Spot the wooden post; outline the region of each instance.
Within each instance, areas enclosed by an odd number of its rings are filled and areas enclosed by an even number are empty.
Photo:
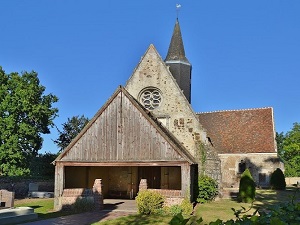
[[[190,166],[187,162],[186,164],[181,165],[181,189],[182,193],[181,193],[183,197],[187,197],[190,201],[191,199],[191,183],[190,178],[191,180],[191,173]]]
[[[61,210],[62,206],[61,196],[62,196],[64,185],[64,168],[62,164],[58,162],[56,162],[55,171],[55,182],[54,199],[54,209],[57,210]]]

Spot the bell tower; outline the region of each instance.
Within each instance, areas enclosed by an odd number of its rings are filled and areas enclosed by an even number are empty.
[[[177,82],[179,86],[183,92],[187,100],[191,103],[191,74],[192,66],[189,62],[185,55],[185,52],[179,23],[178,18],[177,18],[168,51],[165,61],[166,65],[169,66],[170,71]]]

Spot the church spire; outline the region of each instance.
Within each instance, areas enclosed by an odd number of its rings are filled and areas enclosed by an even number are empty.
[[[170,71],[189,102],[191,103],[191,71],[192,67],[185,55],[185,52],[179,22],[177,17],[176,21],[168,51],[168,53],[165,60],[166,65],[168,65]]]
[[[178,19],[177,17],[171,40],[169,47],[167,56],[165,60],[167,63],[167,61],[176,60],[180,60],[184,62],[189,63],[185,55],[185,52],[182,38],[181,31]]]

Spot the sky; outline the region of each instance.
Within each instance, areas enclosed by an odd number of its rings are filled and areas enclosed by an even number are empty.
[[[0,0],[0,64],[6,73],[36,70],[42,85],[46,87],[45,94],[53,93],[60,101],[52,106],[59,108],[59,116],[53,121],[60,130],[62,124],[73,116],[83,115],[91,119],[119,86],[125,84],[150,44],[154,45],[163,59],[166,57],[177,15],[176,4],[181,4],[178,14],[186,55],[192,65],[192,108],[197,112],[273,107],[274,111],[275,128],[277,132],[288,132],[292,127],[294,122],[300,122],[300,0],[280,0],[183,0],[179,1],[167,0],[134,0],[128,1],[115,0]],[[43,135],[44,143],[40,153],[49,152],[55,153],[59,150],[53,141],[59,137],[56,128],[51,128],[51,134]]]

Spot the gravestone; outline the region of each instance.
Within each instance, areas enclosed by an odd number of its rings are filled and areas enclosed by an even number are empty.
[[[52,192],[43,191],[39,191],[39,185],[36,183],[29,183],[29,187],[28,196],[30,198],[50,198],[54,197],[54,193]]]
[[[6,190],[2,189],[1,191],[0,189],[0,207],[3,208],[10,208],[14,207],[14,192],[10,192]]]
[[[38,184],[34,183],[29,183],[29,192],[39,191],[38,190],[39,187]]]

